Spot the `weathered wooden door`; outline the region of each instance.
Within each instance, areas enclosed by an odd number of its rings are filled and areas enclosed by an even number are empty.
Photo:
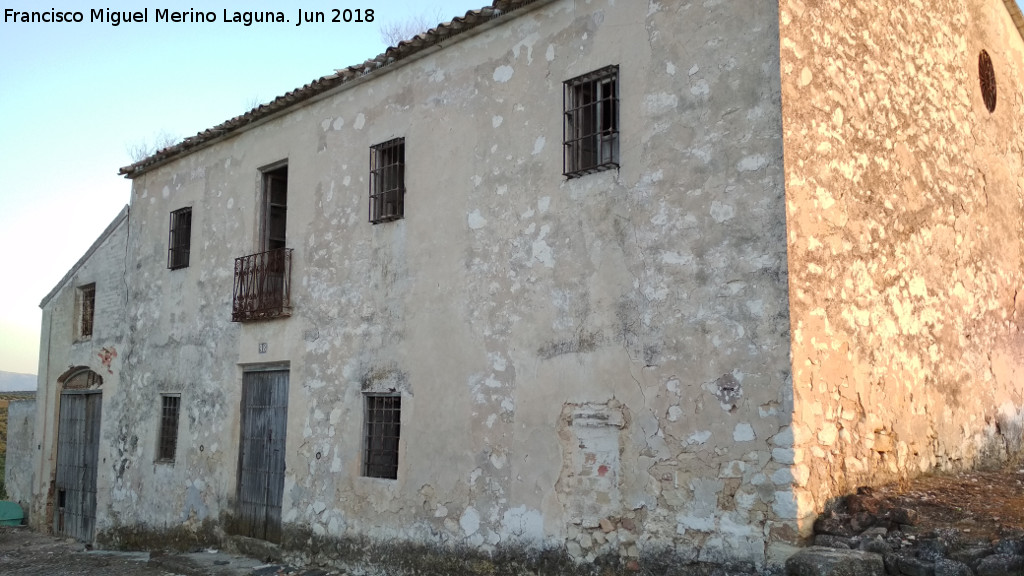
[[[60,401],[57,460],[53,529],[55,533],[74,538],[84,542],[91,542],[94,536],[96,519],[96,494],[102,394],[96,391],[88,392],[69,391],[62,393]]]
[[[236,530],[239,534],[279,543],[281,535],[281,512],[284,482],[289,372],[285,370],[274,371],[246,372],[243,379],[240,451]]]

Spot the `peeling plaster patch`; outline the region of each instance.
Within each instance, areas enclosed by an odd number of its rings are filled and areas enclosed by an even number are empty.
[[[504,468],[504,467],[507,462],[507,458],[504,454],[496,452],[492,452],[489,457],[491,464],[496,470],[500,470]]]
[[[545,225],[541,227],[540,236],[532,244],[532,255],[533,259],[538,261],[548,268],[554,268],[554,262],[552,249],[544,240],[550,229],[550,225]]]
[[[804,67],[801,72],[799,83],[799,87],[804,87],[810,84],[813,78],[813,75],[810,69],[806,67]]]
[[[679,253],[672,251],[667,251],[662,253],[661,258],[662,263],[673,265],[689,265],[694,261],[691,255],[680,255]]]
[[[678,406],[671,406],[668,410],[668,421],[675,422],[679,420],[683,413],[683,410]]]
[[[666,62],[666,73],[670,75],[670,76],[674,76],[676,73],[676,69],[675,65],[671,62]]]
[[[687,75],[692,76],[699,72],[700,69],[698,65],[693,65],[689,70]]]
[[[717,200],[714,200],[709,211],[713,219],[718,223],[722,223],[734,217],[735,213],[735,209],[730,205],[721,203]]]
[[[535,141],[533,150],[532,154],[535,155],[540,154],[543,150],[545,146],[546,140],[544,136],[539,136]]]
[[[758,299],[758,300],[747,301],[746,306],[751,315],[757,318],[763,318],[765,315],[765,309],[763,300]]]
[[[170,190],[168,186],[164,186],[162,190],[162,197],[165,199],[169,198],[170,192]]]
[[[459,523],[461,527],[467,536],[473,535],[478,531],[480,524],[480,514],[472,507],[467,507],[460,518]]]
[[[467,218],[468,222],[468,226],[473,230],[477,230],[483,228],[487,224],[487,220],[481,215],[478,209],[470,213]]]
[[[511,79],[514,73],[514,69],[510,66],[506,65],[502,65],[495,69],[493,75],[493,79],[498,82],[504,83]]]
[[[735,461],[731,461],[727,463],[720,468],[719,478],[742,478],[746,469],[746,464],[742,461],[737,460]]]
[[[333,123],[333,129],[337,131],[341,129],[344,125],[345,122],[343,117],[338,117]]]
[[[365,116],[363,113],[359,113],[356,117],[353,126],[356,130],[360,130],[364,127],[365,123]]]
[[[700,79],[702,80],[698,80],[690,90],[690,93],[695,96],[706,99],[710,93],[710,89],[708,84],[706,80]]]
[[[538,201],[538,209],[542,215],[547,212],[550,206],[551,198],[548,196],[543,196]]]
[[[347,175],[343,178],[342,182],[345,187],[349,186],[351,182],[351,176]]]
[[[674,110],[678,104],[678,96],[670,93],[659,93],[657,94],[648,94],[645,98],[644,104],[647,113],[652,114],[664,113]]]
[[[538,33],[533,33],[522,40],[512,48],[515,59],[519,59],[521,49],[524,45],[527,49],[527,64],[532,64],[532,50],[533,46],[539,38]]]
[[[492,127],[494,128],[498,128],[503,122],[503,117],[499,115],[496,115],[492,117]]]
[[[502,520],[502,531],[508,535],[514,541],[527,542],[539,544],[543,542],[544,536],[543,516],[538,510],[528,510],[524,505],[505,511]]]
[[[547,61],[550,62],[554,60],[555,56],[555,48],[553,44],[549,44],[547,48],[545,56]]]
[[[691,445],[694,444],[704,444],[710,439],[712,435],[711,431],[704,430],[706,431],[699,431],[695,432],[688,437],[686,443]]]
[[[331,124],[331,120],[330,118],[326,118],[321,122],[321,126],[322,130],[326,132],[330,128]]]
[[[768,166],[768,159],[763,155],[757,154],[759,155],[752,155],[744,157],[737,165],[737,169],[741,172],[746,172],[759,170]]]
[[[181,519],[184,523],[194,512],[196,519],[202,521],[208,517],[209,511],[202,497],[202,492],[205,488],[205,482],[198,479],[190,482],[186,489],[184,510],[182,512]]]
[[[738,423],[734,429],[733,434],[734,441],[740,442],[753,441],[756,437],[753,428],[749,423]]]

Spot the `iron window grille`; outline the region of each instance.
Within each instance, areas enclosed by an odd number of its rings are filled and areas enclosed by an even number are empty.
[[[161,395],[161,401],[162,405],[157,460],[162,461],[173,462],[175,458],[180,410],[180,396],[176,395]]]
[[[79,340],[90,339],[93,333],[95,305],[95,283],[80,287],[78,292],[79,302],[78,334]]]
[[[365,419],[363,476],[390,479],[397,479],[398,461],[398,449],[400,430],[401,396],[367,395],[365,405],[366,410]]]
[[[596,172],[619,168],[619,111],[618,66],[612,65],[564,82],[563,101],[564,118],[563,127],[564,154],[563,159],[563,173],[569,179]]]
[[[189,206],[170,213],[168,252],[168,269],[177,269],[189,266],[192,210]]]
[[[397,138],[371,147],[370,160],[370,182],[369,221],[374,224],[400,219],[404,213],[404,197],[405,193],[404,172],[405,157],[404,152],[404,138]]]

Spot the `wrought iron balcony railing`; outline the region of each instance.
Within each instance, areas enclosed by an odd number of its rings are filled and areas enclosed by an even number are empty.
[[[290,290],[292,249],[280,248],[260,253],[241,257],[235,259],[232,322],[243,322],[274,319],[291,315]]]

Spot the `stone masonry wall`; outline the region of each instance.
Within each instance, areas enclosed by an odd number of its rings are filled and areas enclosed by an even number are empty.
[[[395,64],[316,101],[145,173],[133,180],[128,323],[132,341],[123,376],[132,382],[113,408],[112,490],[100,505],[101,542],[118,544],[138,534],[229,523],[235,505],[242,371],[274,362],[290,371],[283,545],[298,554],[337,560],[351,543],[480,553],[551,550],[580,562],[602,557],[641,563],[665,554],[674,562],[739,560],[764,565],[771,543],[795,539],[797,510],[791,487],[792,436],[778,48],[776,5],[554,1],[532,7],[408,63]],[[257,252],[260,169],[286,159],[288,168],[288,245],[294,248],[291,318],[244,324],[230,323],[233,258]],[[563,81],[612,64],[620,65],[621,168],[567,181],[562,175]],[[361,470],[364,393],[394,390],[402,396],[398,479],[365,478]],[[368,148],[404,136],[407,193],[404,219],[376,226],[367,223]],[[181,393],[183,415],[175,462],[153,462],[161,391]],[[169,272],[165,265],[168,213],[193,207],[190,267]]]
[[[32,489],[33,459],[37,450],[33,437],[36,412],[36,400],[19,400],[10,402],[8,409],[5,475],[4,482],[8,500],[18,503],[27,514],[30,510]]]
[[[931,470],[970,466],[1019,448],[1024,354],[1021,299],[1024,204],[1022,145],[1024,45],[1001,0],[872,1],[864,0],[783,0],[780,5],[781,53],[793,358],[795,474],[802,514],[821,510],[826,500],[860,485]],[[987,111],[979,85],[979,52],[990,54],[999,85],[996,111]]]

